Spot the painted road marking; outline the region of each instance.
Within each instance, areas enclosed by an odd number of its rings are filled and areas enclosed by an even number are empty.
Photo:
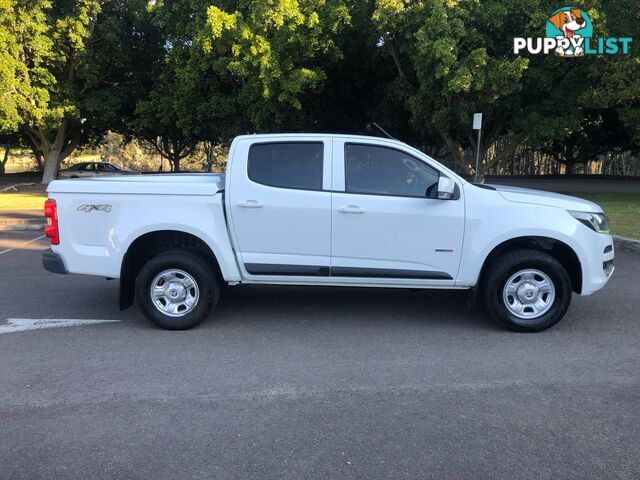
[[[6,325],[0,325],[0,334],[17,332],[50,328],[67,327],[91,325],[103,323],[116,323],[121,321],[119,320],[106,320],[84,319],[37,319],[9,318]]]
[[[18,249],[29,244],[39,240],[45,238],[45,235],[42,235],[38,237],[23,243],[15,247],[7,249],[0,251],[0,255],[10,252],[16,249]]]

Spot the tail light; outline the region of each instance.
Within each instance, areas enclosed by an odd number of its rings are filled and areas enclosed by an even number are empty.
[[[47,224],[44,229],[44,234],[49,238],[52,245],[57,245],[60,243],[56,201],[52,199],[46,199],[44,206],[44,214],[47,220]]]

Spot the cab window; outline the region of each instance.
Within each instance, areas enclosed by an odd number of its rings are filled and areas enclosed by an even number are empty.
[[[323,166],[323,142],[291,142],[289,143],[275,143],[255,144],[250,147],[248,161],[248,175],[251,180],[257,183],[269,186],[284,188],[310,190],[322,190]]]
[[[407,197],[436,198],[439,175],[438,171],[427,165],[422,161],[402,151],[387,147],[358,144],[345,144],[345,191],[349,193],[398,196]]]

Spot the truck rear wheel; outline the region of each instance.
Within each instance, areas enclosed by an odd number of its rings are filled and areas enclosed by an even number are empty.
[[[155,325],[161,328],[171,330],[183,330],[192,328],[202,323],[217,304],[220,292],[219,286],[213,271],[200,256],[189,251],[176,249],[162,253],[150,259],[141,269],[136,282],[136,299],[145,316]]]
[[[486,306],[491,316],[512,329],[525,332],[536,332],[544,330],[556,324],[564,315],[569,307],[572,291],[570,277],[564,268],[556,259],[545,253],[536,250],[522,249],[508,252],[499,257],[490,265],[481,285]]]

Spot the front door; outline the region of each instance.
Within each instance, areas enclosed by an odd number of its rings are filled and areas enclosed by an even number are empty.
[[[298,136],[290,141],[285,137],[280,137],[275,141],[253,142],[249,139],[242,140],[236,147],[229,175],[231,180],[227,194],[235,246],[241,260],[240,267],[247,278],[254,280],[272,280],[276,277],[287,277],[303,281],[305,277],[328,277],[330,264],[331,206],[331,138],[311,137],[307,140]]]
[[[398,148],[375,144],[349,143],[335,139],[333,148],[334,166],[332,213],[332,248],[331,271],[332,281],[338,280],[353,283],[408,284],[434,286],[450,286],[454,284],[460,260],[464,230],[464,205],[462,199],[446,200],[437,199],[438,170],[423,160]]]

